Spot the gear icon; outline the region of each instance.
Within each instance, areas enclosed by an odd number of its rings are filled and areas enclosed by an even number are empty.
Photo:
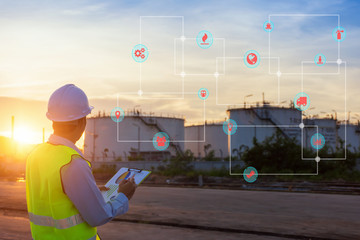
[[[136,57],[140,57],[141,55],[141,51],[139,50],[135,50],[135,53],[134,53]]]
[[[139,45],[135,45],[132,50],[131,53],[132,58],[136,61],[135,62],[141,63],[145,61],[146,61],[147,57],[148,59],[149,52],[146,46],[141,44],[137,44]]]

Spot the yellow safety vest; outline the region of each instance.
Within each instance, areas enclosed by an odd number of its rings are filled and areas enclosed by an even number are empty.
[[[52,240],[56,239],[67,240],[86,240],[90,239],[93,240],[100,239],[97,234],[97,229],[84,221],[76,207],[64,192],[61,177],[60,171],[62,167],[68,164],[75,158],[82,158],[73,148],[62,145],[53,145],[49,143],[42,143],[28,156],[26,167],[26,190],[27,204],[30,222],[32,237],[36,240],[41,240],[46,239]],[[87,161],[90,167],[92,165]]]

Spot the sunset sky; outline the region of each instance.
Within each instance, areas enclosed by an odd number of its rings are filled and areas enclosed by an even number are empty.
[[[356,1],[155,1],[28,1],[22,0],[0,1],[0,135],[10,136],[11,116],[15,116],[16,138],[33,143],[42,142],[42,128],[46,129],[47,136],[51,131],[51,124],[45,117],[47,100],[53,91],[64,84],[73,83],[81,88],[88,94],[91,103],[95,108],[94,113],[101,111],[109,112],[116,106],[119,95],[119,106],[125,110],[140,107],[144,112],[166,113],[184,116],[188,122],[200,122],[203,115],[203,103],[197,96],[197,91],[204,86],[211,93],[206,103],[206,115],[209,120],[225,119],[227,106],[218,104],[242,104],[246,95],[253,95],[245,100],[253,104],[262,100],[262,91],[266,100],[277,103],[278,80],[276,74],[278,67],[276,59],[272,59],[269,70],[269,51],[268,34],[263,29],[263,24],[271,14],[340,14],[340,26],[346,28],[347,37],[340,45],[340,58],[346,62],[347,111],[351,111],[352,121],[360,118],[359,94],[360,54],[359,42],[360,36],[360,4]],[[317,73],[303,76],[304,91],[310,96],[313,109],[307,113],[323,116],[337,112],[340,119],[344,119],[345,67],[334,63],[338,57],[338,46],[331,34],[338,22],[337,16],[272,16],[271,20],[274,24],[274,29],[271,33],[271,57],[279,57],[280,63],[280,101],[284,107],[301,91],[301,61],[310,61],[303,66],[304,73]],[[181,56],[181,40],[173,40],[182,36],[181,18],[142,18],[141,40],[150,50],[149,58],[141,65],[141,76],[139,65],[131,57],[131,49],[140,42],[140,16],[183,16],[184,24],[184,72],[190,74],[184,77],[184,89],[186,93],[184,99],[167,99],[182,97],[182,77],[173,73],[182,71]],[[206,50],[198,48],[194,39],[201,30],[209,30],[215,39],[213,46]],[[245,66],[242,58],[247,50],[256,50],[262,58],[259,67],[251,70]],[[216,102],[216,79],[213,75],[216,70],[216,57],[224,57],[223,44],[225,40],[226,74],[218,77],[218,102]],[[324,54],[329,63],[322,67],[317,67],[311,62],[318,53]],[[141,89],[144,93],[142,99],[136,94],[140,88],[140,75],[142,80]],[[219,74],[223,73],[222,63],[223,59],[219,59]]]

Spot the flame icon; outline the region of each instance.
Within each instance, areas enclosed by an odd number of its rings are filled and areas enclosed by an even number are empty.
[[[203,37],[202,36],[202,41],[205,42],[208,37],[206,33],[205,33]]]
[[[205,42],[208,38],[208,34],[207,36],[206,32],[202,38],[203,43],[200,44],[203,45],[208,45],[210,44]]]

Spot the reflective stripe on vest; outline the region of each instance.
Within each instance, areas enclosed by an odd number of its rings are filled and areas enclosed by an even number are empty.
[[[64,229],[69,228],[75,226],[84,222],[84,221],[80,214],[74,215],[70,217],[56,220],[51,217],[47,216],[36,215],[30,212],[29,213],[29,218],[32,223],[38,225],[43,226],[54,227],[58,229]]]

